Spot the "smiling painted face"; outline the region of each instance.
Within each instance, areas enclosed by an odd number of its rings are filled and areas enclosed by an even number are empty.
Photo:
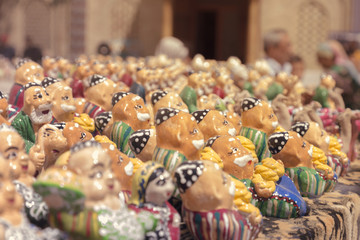
[[[74,145],[71,149],[71,154],[69,158],[68,167],[82,177],[83,185],[84,186],[83,190],[86,197],[85,206],[92,207],[101,204],[107,204],[106,200],[109,196],[107,195],[114,195],[115,181],[114,174],[111,169],[111,159],[107,153],[103,149],[100,144],[94,141],[88,141]]]
[[[51,122],[52,117],[52,113],[51,109],[52,105],[49,95],[41,85],[34,83],[30,83],[24,86],[24,104],[22,109],[24,113],[28,115],[33,125],[40,125]]]
[[[269,149],[273,155],[274,158],[280,160],[284,163],[284,168],[289,168],[302,166],[314,169],[312,162],[312,145],[303,138],[297,133],[292,131],[288,132],[277,132],[271,135],[268,140]]]
[[[241,116],[242,126],[256,129],[266,133],[269,136],[276,128],[278,124],[278,120],[272,109],[267,102],[254,98],[245,98],[242,103],[242,111]]]
[[[21,180],[25,183],[32,184],[32,177],[35,172],[35,166],[30,160],[25,150],[25,145],[24,141],[20,135],[12,128],[1,124],[0,129],[0,139],[2,143],[0,146],[0,153],[7,162],[10,168],[9,172],[12,179],[17,179]],[[29,180],[30,182],[26,181]]]
[[[226,135],[235,136],[236,134],[236,130],[234,126],[226,119],[226,117],[216,110],[211,110],[205,109],[207,110],[202,110],[196,111],[192,114],[195,118],[201,131],[204,135],[204,138],[206,142],[210,137],[213,137],[219,135]]]
[[[139,96],[132,93],[120,92],[114,94],[112,100],[113,107],[112,112],[114,121],[121,121],[127,124],[135,131],[142,129],[149,129],[150,125],[149,121],[150,119],[150,115],[149,111],[145,106],[143,99]]]
[[[207,143],[207,146],[209,146],[219,155],[223,162],[224,166],[223,170],[233,176],[239,179],[251,179],[254,169],[254,159],[249,151],[242,146],[240,140],[235,137],[227,136],[216,136],[218,137],[210,138]]]
[[[193,160],[199,159],[200,155],[200,151],[204,145],[204,137],[198,126],[194,117],[190,114],[176,109],[168,108],[160,108],[157,113],[155,120],[157,137],[156,135],[157,146],[161,148],[170,149],[176,150],[185,155],[186,159]]]
[[[175,172],[175,179],[177,187],[179,188],[184,207],[189,210],[203,212],[221,209],[226,209],[230,210],[233,209],[233,200],[235,192],[235,186],[231,179],[231,177],[220,169],[218,165],[212,162],[206,161],[187,161],[178,166]]]

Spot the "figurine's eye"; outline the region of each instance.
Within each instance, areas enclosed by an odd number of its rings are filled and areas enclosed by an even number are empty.
[[[123,161],[123,157],[121,156],[118,157],[117,165],[121,165]]]
[[[34,74],[36,77],[40,77],[40,73],[36,73]]]
[[[69,99],[69,97],[67,96],[63,96],[62,99],[63,100],[65,101]]]
[[[163,179],[162,180],[158,180],[156,183],[156,185],[161,186],[163,186],[164,185],[166,181]]]
[[[95,178],[99,179],[102,178],[103,175],[102,172],[98,171],[90,175],[90,178]]]
[[[302,148],[305,148],[306,147],[306,143],[304,142],[303,141]]]
[[[231,155],[237,152],[238,150],[238,148],[231,148],[231,151],[227,153],[229,154],[227,155]]]
[[[43,97],[41,93],[37,94],[37,97],[41,99]]]
[[[322,130],[321,133],[321,137],[324,136],[324,132]]]
[[[226,120],[224,120],[223,125],[228,125],[228,121]]]
[[[80,139],[82,140],[86,137],[86,133],[82,132],[81,133]]]
[[[198,131],[195,127],[191,132],[190,130],[190,134],[193,135],[199,132]]]
[[[226,185],[227,183],[227,179],[225,175],[226,174],[222,174],[223,181],[223,185]]]
[[[137,109],[141,109],[143,107],[140,105],[136,105],[135,107],[136,111]]]
[[[7,157],[7,159],[12,160],[10,159],[15,159],[17,156],[17,152],[10,152]]]
[[[269,117],[270,119],[274,117],[274,114],[270,114]]]
[[[178,107],[182,106],[182,103],[180,101],[177,105]]]

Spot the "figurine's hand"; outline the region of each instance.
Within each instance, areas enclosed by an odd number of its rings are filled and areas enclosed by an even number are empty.
[[[273,192],[270,188],[266,186],[268,184],[264,184],[264,182],[260,182],[255,184],[255,190],[257,194],[259,197],[268,198],[272,196]],[[267,183],[271,183],[269,184],[273,183],[275,186],[275,183],[273,182],[266,182]]]
[[[249,217],[250,223],[253,225],[258,225],[260,224],[262,220],[262,215],[260,214],[255,213],[257,212],[252,212]]]
[[[41,147],[38,145],[34,145],[29,151],[29,157],[30,159],[34,164],[36,168],[36,170],[41,171],[45,162],[45,153],[41,151]]]

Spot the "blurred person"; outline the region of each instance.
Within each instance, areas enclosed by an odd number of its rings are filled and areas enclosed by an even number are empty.
[[[11,46],[8,43],[8,36],[4,34],[0,36],[0,55],[2,55],[11,61],[12,61],[13,57],[14,59],[15,53],[15,49]]]
[[[165,37],[160,40],[160,41],[157,46],[155,51],[155,55],[159,55],[163,54],[172,59],[179,58],[185,60],[188,58],[189,52],[188,48],[186,47],[182,41],[177,38],[173,37]]]
[[[24,58],[29,58],[34,61],[40,64],[41,64],[42,58],[42,52],[40,48],[34,44],[30,36],[27,36],[26,39],[26,47],[24,51]]]
[[[292,69],[291,74],[296,76],[300,79],[302,79],[304,74],[305,66],[305,64],[302,58],[298,55],[292,55],[289,60],[290,64],[292,65]]]
[[[264,41],[264,50],[266,55],[265,59],[272,71],[269,73],[273,76],[280,72],[285,72],[289,74],[291,73],[292,67],[289,62],[292,51],[292,45],[289,36],[286,30],[282,29],[274,29],[265,34],[263,41]]]

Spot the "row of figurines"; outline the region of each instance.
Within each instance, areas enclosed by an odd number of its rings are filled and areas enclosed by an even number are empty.
[[[15,97],[19,103],[22,94],[23,105],[20,111],[13,106],[7,107],[7,99],[2,97],[1,102],[4,124],[11,124],[13,128],[2,125],[1,130],[4,149],[2,153],[11,170],[8,178],[4,172],[4,179],[17,180],[15,186],[23,196],[25,210],[31,222],[43,227],[49,224],[76,236],[88,236],[120,239],[120,235],[114,235],[126,226],[141,226],[142,230],[131,229],[131,233],[147,234],[146,239],[168,237],[173,232],[177,237],[178,233],[168,225],[169,221],[159,221],[174,216],[174,225],[178,225],[180,219],[173,214],[159,202],[144,204],[133,199],[147,198],[145,180],[134,180],[136,169],[146,175],[147,161],[152,160],[158,163],[172,174],[181,169],[176,180],[178,184],[178,192],[166,193],[181,214],[187,225],[183,230],[200,239],[207,239],[216,234],[224,234],[224,238],[254,237],[259,230],[260,214],[285,218],[303,216],[307,210],[302,196],[318,196],[333,189],[338,175],[345,174],[349,161],[345,153],[341,151],[346,145],[324,131],[322,126],[335,111],[324,109],[320,112],[298,109],[291,110],[318,122],[300,122],[285,130],[277,127],[277,117],[272,108],[282,108],[281,104],[269,106],[267,102],[254,98],[243,98],[240,105],[241,117],[231,111],[224,114],[216,110],[197,110],[193,99],[192,88],[188,86],[179,94],[169,91],[156,91],[151,94],[150,105],[145,105],[143,97],[129,92],[114,92],[115,87],[109,79],[98,75],[94,75],[89,78],[87,90],[95,91],[87,97],[88,102],[79,101],[75,105],[71,88],[57,79],[48,77],[38,84],[35,80],[20,87]],[[120,220],[128,213],[122,205],[121,201],[148,208],[159,214],[148,214],[149,211],[136,211],[136,220],[142,219],[140,225]],[[195,184],[201,177],[206,166],[216,168],[223,181],[210,182],[211,176],[205,186]],[[111,170],[103,163],[99,163],[102,154],[99,149],[91,153],[85,151],[89,147],[96,147],[96,142],[88,142],[95,135],[111,159]],[[7,213],[1,216],[6,234],[20,234],[23,230],[22,226],[15,231],[8,222],[19,223],[6,217],[19,216]],[[343,121],[342,130],[348,131],[355,117],[353,112],[346,110],[338,116]],[[107,99],[111,96],[110,112],[106,112],[90,99],[94,98]],[[85,152],[75,158],[84,161],[71,164],[72,155],[83,149]],[[68,119],[63,122],[48,124],[56,119],[62,121],[58,112],[67,113]],[[160,179],[156,186],[164,184],[168,175],[159,173]],[[201,194],[211,194],[210,201],[207,207]],[[33,184],[48,205],[29,188]],[[34,62],[25,61],[17,67],[28,66],[34,66]],[[223,184],[228,194],[217,195]],[[199,159],[215,162],[216,164],[193,162]],[[108,208],[123,209],[125,213],[105,210]],[[88,114],[75,115],[79,107]],[[185,201],[187,189],[195,189]],[[177,166],[188,160],[193,161],[182,167]],[[110,180],[102,182],[96,179],[103,179],[105,174]],[[178,205],[181,198],[183,202],[183,212]],[[125,237],[136,238],[125,231]],[[90,158],[94,158],[91,166],[87,165]],[[29,67],[27,72],[41,68]],[[40,173],[35,184],[33,176]],[[132,183],[142,190],[134,190]],[[9,197],[9,203],[13,203],[15,198]],[[155,180],[156,174],[148,179]],[[233,181],[228,180],[228,173]],[[167,183],[165,189],[171,188]]]

